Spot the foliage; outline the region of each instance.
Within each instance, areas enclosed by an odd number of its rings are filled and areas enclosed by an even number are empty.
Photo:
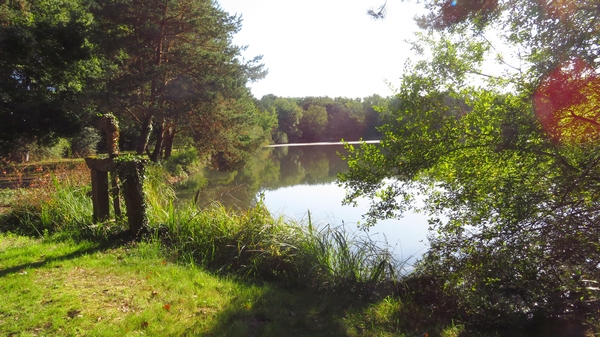
[[[245,165],[253,154],[265,143],[275,121],[271,114],[259,111],[247,96],[247,98],[222,102],[216,109],[223,119],[217,127],[211,119],[203,122],[213,125],[209,128],[196,127],[192,134],[201,153],[208,153],[212,155],[211,160],[214,167],[220,170],[229,171],[239,169]]]
[[[71,152],[71,143],[67,139],[63,138],[56,138],[53,143],[45,145],[41,145],[34,142],[29,144],[25,146],[30,155],[30,160],[34,160],[38,161],[43,160],[48,160],[64,158],[69,156]]]
[[[89,169],[82,164],[74,169],[63,169],[41,176],[31,184],[32,188],[19,190],[14,193],[10,212],[0,215],[0,232],[11,232],[38,237],[46,237],[50,235],[60,236],[65,235],[71,238],[94,238],[103,239],[112,229],[110,224],[92,225],[92,206],[91,199],[88,195],[90,191],[89,180]]]
[[[391,99],[375,95],[361,99],[318,97],[286,98],[271,95],[264,95],[256,104],[262,111],[274,113],[279,120],[272,132],[272,137],[275,143],[282,144],[290,142],[309,142],[351,140],[358,140],[362,138],[375,139],[379,138],[380,134],[376,129],[383,124],[383,116],[380,111],[375,109],[375,106],[386,106]]]
[[[296,142],[302,135],[302,131],[298,128],[303,114],[303,110],[297,104],[294,99],[286,98],[280,98],[273,95],[266,95],[261,100],[261,104],[266,111],[274,111],[278,119],[278,131],[280,131],[282,135],[275,137],[283,141],[284,137],[290,142]]]
[[[225,12],[214,2],[207,0],[171,1],[93,1],[65,0],[39,3],[29,0],[0,4],[0,112],[3,122],[0,126],[0,156],[24,152],[31,143],[40,146],[52,145],[60,137],[81,137],[78,132],[93,123],[92,115],[114,111],[125,131],[124,146],[131,148],[135,137],[138,155],[146,152],[153,161],[170,157],[176,138],[193,139],[202,156],[220,155],[221,166],[228,169],[241,165],[251,153],[268,140],[275,121],[274,115],[256,110],[246,83],[262,78],[266,74],[258,56],[251,60],[242,60],[241,53],[244,48],[233,45],[232,37],[241,27],[241,19]],[[81,139],[75,138],[74,153],[90,154],[96,138]]]
[[[423,210],[431,214],[432,235],[430,248],[419,268],[424,274],[435,278],[445,293],[457,299],[454,310],[474,324],[498,325],[542,317],[555,317],[583,320],[597,311],[599,295],[594,285],[600,277],[598,234],[598,133],[597,74],[597,25],[592,25],[599,12],[590,3],[578,2],[560,7],[555,3],[501,1],[455,2],[434,0],[425,2],[431,13],[419,21],[428,31],[419,33],[413,47],[422,59],[408,66],[394,103],[387,112],[390,121],[380,129],[384,136],[380,146],[370,145],[353,148],[347,159],[351,171],[341,176],[341,183],[349,189],[347,203],[363,195],[374,201],[366,221],[399,216],[406,209],[418,207],[416,200],[424,199]],[[512,49],[521,51],[511,59],[499,51]],[[502,71],[495,71],[488,61],[494,57]],[[494,30],[503,32],[496,40],[486,37]],[[494,47],[490,41],[503,44]]]
[[[185,177],[191,173],[197,171],[200,164],[200,160],[198,155],[198,151],[194,148],[189,148],[178,151],[164,162],[165,167],[172,175],[181,177]]]
[[[123,120],[137,121],[140,132],[137,151],[140,155],[147,150],[153,162],[169,156],[175,136],[181,133],[191,135],[202,155],[218,153],[223,142],[219,142],[221,137],[227,138],[228,133],[239,131],[242,126],[251,128],[257,124],[249,125],[253,118],[241,119],[241,115],[252,116],[252,110],[247,105],[249,92],[246,86],[247,82],[259,79],[265,75],[258,57],[249,61],[242,60],[240,56],[242,48],[232,44],[232,36],[241,28],[241,19],[224,12],[215,2],[205,0],[133,2],[128,0],[116,1],[99,1],[93,12],[98,22],[99,33],[96,40],[104,56],[112,66],[97,101],[102,109],[112,110]],[[147,146],[150,140],[154,141],[154,151]],[[233,142],[227,144],[228,148],[240,145]],[[249,151],[238,147],[239,151]],[[230,130],[233,125],[237,130]]]
[[[317,140],[322,134],[327,124],[327,111],[325,107],[316,105],[310,105],[304,113],[300,122],[300,127],[303,131],[303,139],[309,142]]]
[[[5,155],[14,149],[33,142],[37,145],[45,146],[54,142],[57,137],[71,136],[85,123],[89,110],[81,103],[81,96],[87,86],[88,80],[99,76],[102,72],[97,63],[88,40],[90,27],[92,20],[82,3],[76,0],[34,3],[30,1],[11,2],[0,6],[0,77],[0,117],[3,121],[0,125],[0,155]]]
[[[91,127],[83,127],[71,140],[71,151],[73,155],[82,157],[96,154],[97,147],[99,142],[101,141],[102,137],[97,130]]]

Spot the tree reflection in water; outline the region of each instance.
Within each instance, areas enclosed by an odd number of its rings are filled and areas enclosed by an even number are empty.
[[[347,171],[347,166],[337,153],[345,151],[342,145],[327,145],[323,146],[282,147],[264,149],[250,161],[244,169],[231,172],[224,172],[208,169],[196,175],[190,177],[178,185],[177,196],[180,201],[190,200],[194,198],[199,190],[199,195],[197,203],[199,207],[205,207],[215,202],[220,203],[229,208],[240,209],[246,209],[255,205],[262,192],[276,190],[281,188],[302,185],[315,185],[330,184],[335,181],[338,173]]]
[[[242,170],[231,172],[221,172],[213,170],[207,170],[182,182],[177,197],[184,202],[193,199],[199,190],[198,207],[206,207],[212,203],[217,202],[229,208],[243,210],[255,205],[262,193],[266,207],[276,216],[281,215],[295,220],[306,221],[306,213],[310,210],[313,223],[318,226],[329,225],[346,225],[349,230],[358,230],[361,217],[368,209],[368,202],[359,203],[359,207],[341,206],[346,191],[335,183],[338,172],[347,172],[347,166],[337,153],[345,151],[342,145],[317,145],[313,146],[281,147],[265,149],[259,154]],[[401,220],[393,219],[381,221],[367,233],[374,240],[380,242],[386,241],[392,246],[397,257],[402,260],[413,260],[425,251],[428,226],[426,215],[407,212]]]

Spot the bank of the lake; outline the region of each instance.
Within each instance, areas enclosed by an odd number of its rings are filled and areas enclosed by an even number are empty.
[[[253,206],[260,198],[272,214],[297,222],[306,224],[310,213],[312,223],[317,226],[344,226],[360,235],[369,237],[383,246],[388,246],[399,260],[407,260],[411,263],[426,251],[427,245],[428,223],[425,215],[408,211],[401,219],[393,219],[381,221],[375,226],[369,229],[364,228],[361,224],[362,215],[368,211],[368,200],[361,200],[356,207],[341,204],[346,191],[336,183],[337,175],[347,171],[347,164],[340,158],[340,153],[346,153],[343,144],[338,142],[322,143],[271,145],[256,156],[244,170],[229,173],[207,170],[200,175],[207,180],[201,185],[193,183],[200,178],[192,176],[180,185],[179,197],[185,200],[196,196],[196,191],[200,192],[200,203],[206,206],[215,201],[234,208],[246,209]],[[361,142],[349,142],[357,146]],[[376,143],[380,142],[375,140],[367,143]]]
[[[308,288],[284,288],[272,283],[255,283],[232,277],[216,275],[203,269],[174,259],[165,248],[154,242],[134,242],[112,241],[103,243],[46,240],[0,233],[0,287],[3,291],[3,302],[0,308],[0,336],[129,336],[138,335],[161,336],[273,336],[414,336],[420,331],[455,336],[460,326],[440,328],[422,326],[417,330],[401,329],[396,313],[401,307],[400,301],[392,299],[375,301],[359,297],[351,293],[327,293]]]
[[[127,223],[123,218],[94,224],[90,197],[89,171],[83,166],[60,179],[49,178],[32,188],[17,190],[11,199],[11,211],[0,215],[0,286],[8,295],[0,309],[0,334],[9,335],[35,334],[64,336],[82,333],[96,335],[126,335],[132,333],[159,335],[278,336],[283,333],[301,336],[350,336],[413,335],[427,331],[436,333],[460,331],[460,327],[450,322],[436,322],[414,315],[410,301],[396,298],[402,291],[400,267],[386,250],[336,228],[319,229],[272,217],[261,202],[245,211],[231,211],[215,206],[200,210],[190,202],[174,205],[163,167],[151,165],[148,169],[145,187],[148,204],[148,235],[135,239],[126,234]],[[411,312],[413,320],[403,318]]]
[[[422,268],[408,274],[389,251],[331,225],[320,229],[273,216],[260,201],[248,209],[232,211],[220,206],[200,208],[191,202],[173,203],[174,193],[168,183],[168,176],[161,165],[149,165],[145,186],[149,219],[147,235],[133,238],[127,234],[125,218],[96,223],[92,221],[89,170],[83,166],[39,182],[34,188],[20,189],[10,196],[11,211],[0,215],[0,287],[7,295],[0,312],[0,335],[116,335],[147,334],[154,335],[279,336],[283,334],[299,336],[421,336],[426,333],[433,336],[503,336],[497,329],[510,329],[512,336],[553,336],[547,331],[562,332],[566,330],[540,328],[553,324],[552,317],[542,317],[534,322],[514,320],[515,316],[495,317],[492,325],[482,326],[476,307],[464,306],[445,285],[444,280]],[[562,326],[586,333],[589,326],[577,323]],[[245,176],[237,173],[225,177]]]

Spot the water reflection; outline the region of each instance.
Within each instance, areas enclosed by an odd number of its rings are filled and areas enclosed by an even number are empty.
[[[246,209],[254,205],[262,193],[267,207],[272,213],[301,221],[306,220],[307,211],[311,211],[311,218],[315,224],[347,225],[351,228],[356,228],[368,207],[367,201],[359,202],[359,207],[342,206],[341,202],[345,194],[344,189],[334,184],[338,173],[347,171],[347,165],[338,154],[346,152],[342,146],[323,145],[321,146],[279,147],[266,149],[256,156],[243,170],[232,172],[222,172],[208,170],[194,176],[182,183],[178,192],[179,199],[183,200],[193,198],[199,189],[198,206],[205,207],[216,201],[234,209]],[[423,215],[410,213],[400,220],[391,220],[383,221],[369,231],[369,235],[376,241],[385,241],[396,247],[395,252],[399,258],[405,259],[409,256],[422,254],[426,247],[427,221]]]
[[[178,199],[183,200],[192,199],[199,189],[200,191],[198,202],[202,208],[216,201],[228,207],[246,209],[256,204],[260,192],[271,191],[287,187],[302,185],[328,185],[334,183],[338,173],[347,171],[347,165],[337,154],[346,150],[341,146],[312,146],[310,147],[281,147],[265,149],[260,153],[242,170],[231,172],[221,172],[209,169],[182,182],[178,187]]]

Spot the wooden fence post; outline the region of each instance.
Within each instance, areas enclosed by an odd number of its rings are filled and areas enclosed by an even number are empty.
[[[104,221],[109,219],[110,215],[109,206],[108,172],[114,169],[114,164],[112,158],[107,158],[101,159],[93,157],[87,157],[85,159],[87,166],[91,169],[92,189],[93,213],[93,218],[94,222]]]
[[[146,160],[138,157],[119,157],[118,143],[119,139],[119,130],[116,118],[111,114],[105,114],[99,121],[99,128],[105,131],[107,140],[109,157],[101,159],[93,157],[85,158],[86,163],[92,172],[92,192],[94,215],[94,221],[105,221],[110,217],[109,204],[109,193],[108,172],[111,172],[111,191],[113,195],[113,206],[116,218],[121,216],[121,208],[119,200],[119,180],[120,180],[128,218],[129,231],[134,235],[138,236],[147,230],[148,221],[145,198],[143,191],[143,183]]]
[[[119,178],[122,184],[122,192],[124,197],[127,214],[130,234],[137,236],[147,231],[148,220],[146,202],[143,190],[143,184],[146,160],[133,160],[131,161],[125,161],[117,163],[117,170],[119,174]]]

